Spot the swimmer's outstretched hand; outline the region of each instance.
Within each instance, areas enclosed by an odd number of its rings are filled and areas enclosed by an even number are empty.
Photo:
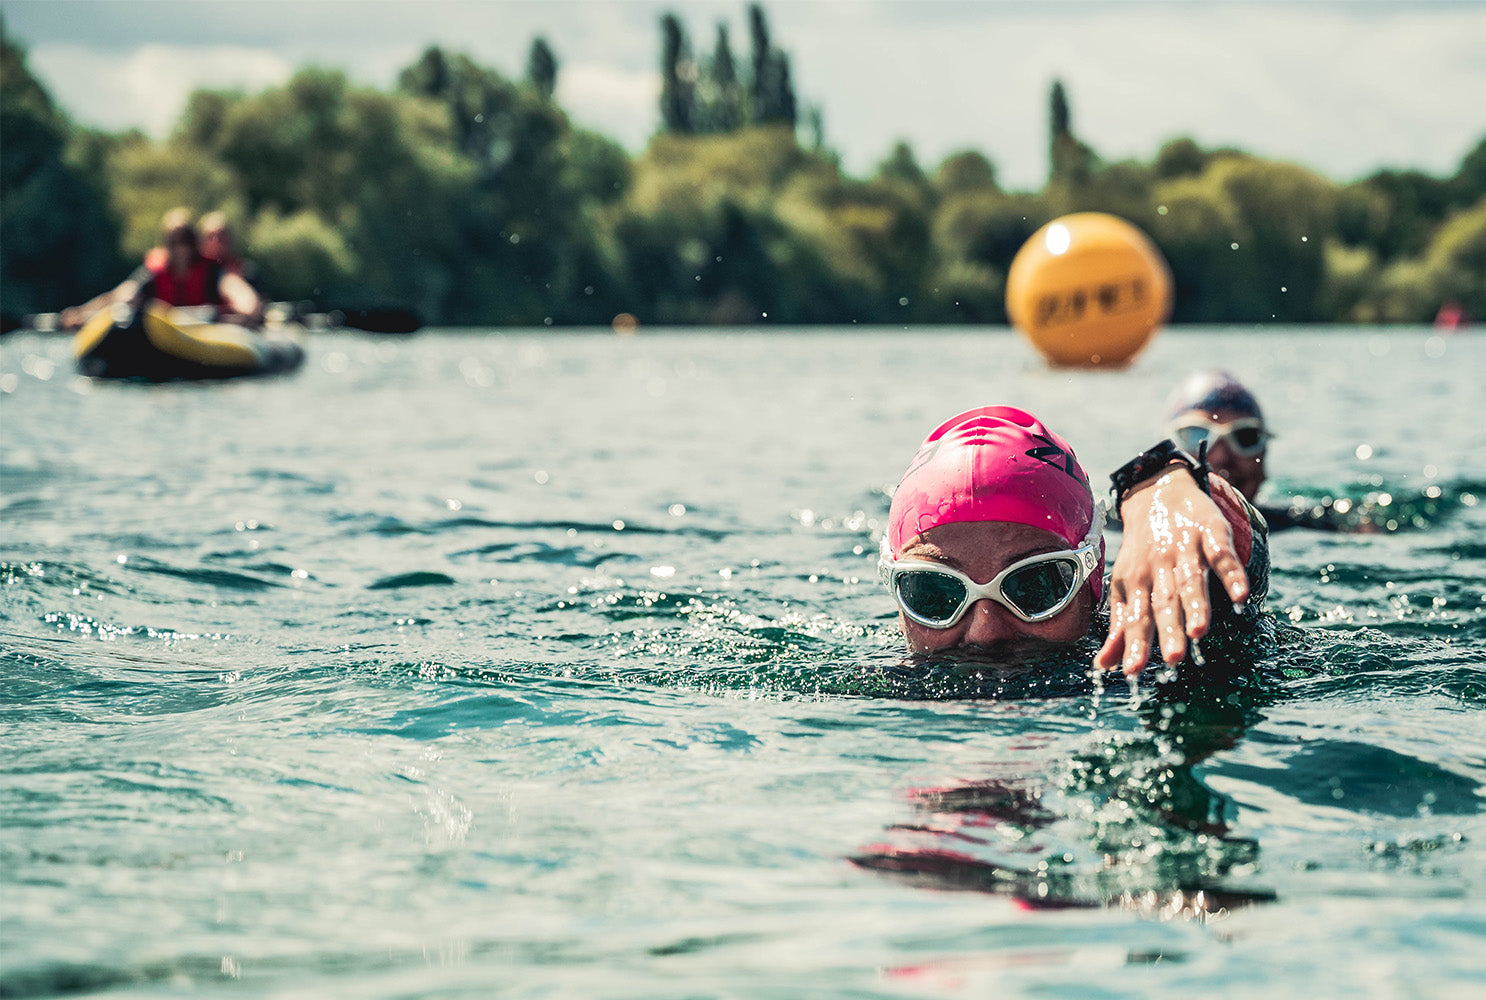
[[[1220,509],[1199,487],[1186,467],[1175,463],[1134,487],[1120,506],[1124,538],[1112,570],[1109,601],[1110,621],[1108,637],[1094,658],[1095,667],[1110,670],[1120,666],[1125,674],[1133,676],[1144,670],[1150,656],[1153,631],[1158,635],[1161,659],[1171,666],[1185,658],[1188,640],[1198,640],[1209,631],[1211,608],[1207,579],[1209,569],[1216,574],[1236,606],[1247,598],[1250,585],[1235,548],[1232,530]]]

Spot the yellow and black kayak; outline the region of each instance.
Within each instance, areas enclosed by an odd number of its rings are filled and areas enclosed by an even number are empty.
[[[123,307],[98,313],[75,335],[74,353],[79,373],[96,378],[140,379],[154,381],[225,379],[286,373],[296,370],[303,362],[304,352],[295,335],[298,327],[272,328],[262,332],[233,324],[208,321],[195,310],[177,310],[155,303],[139,309]]]

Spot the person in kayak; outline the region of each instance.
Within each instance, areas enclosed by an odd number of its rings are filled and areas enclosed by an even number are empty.
[[[141,303],[153,299],[173,307],[211,306],[217,310],[216,320],[251,326],[262,325],[265,305],[263,299],[241,275],[230,272],[201,254],[198,233],[186,209],[173,209],[164,216],[162,245],[146,255],[145,263],[119,285],[84,304],[63,310],[59,318],[64,329],[79,328],[98,311],[123,303]]]
[[[1226,626],[1256,617],[1269,583],[1267,531],[1262,518],[1235,487],[1168,439],[1140,455],[1111,476],[1115,501],[1124,522],[1123,540],[1106,588],[1104,577],[1104,500],[1093,497],[1088,478],[1069,443],[1025,411],[1010,406],[988,406],[960,413],[926,437],[894,492],[879,563],[880,574],[900,609],[899,622],[911,650],[920,654],[957,650],[1002,658],[1025,645],[1072,642],[1109,623],[1094,665],[1135,675],[1144,670],[1154,648],[1166,664],[1177,664],[1216,625]]]
[[[208,260],[217,262],[224,271],[240,275],[254,290],[259,290],[256,266],[238,255],[233,230],[225,212],[213,211],[202,217],[198,223],[201,255]]]

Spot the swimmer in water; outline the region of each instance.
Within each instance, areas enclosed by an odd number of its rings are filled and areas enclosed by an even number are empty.
[[[894,493],[879,568],[900,610],[900,626],[913,652],[966,651],[1002,655],[1028,641],[1068,643],[1099,627],[1099,611],[1108,606],[1108,633],[1093,662],[1104,670],[1119,668],[1132,677],[1145,669],[1154,645],[1165,664],[1178,664],[1218,619],[1256,613],[1268,584],[1268,550],[1265,523],[1239,491],[1167,440],[1141,455],[1110,477],[1125,531],[1107,588],[1104,579],[1104,500],[1097,501],[1070,445],[1029,413],[1002,405],[963,412],[940,426],[923,442]]]
[[[1250,390],[1227,372],[1215,369],[1193,372],[1174,390],[1167,402],[1167,422],[1163,432],[1190,454],[1197,455],[1205,443],[1207,448],[1206,457],[1211,469],[1239,490],[1264,518],[1270,532],[1297,526],[1326,531],[1368,532],[1373,528],[1354,504],[1338,512],[1334,507],[1334,500],[1298,507],[1262,504],[1256,499],[1266,479],[1267,445],[1272,436],[1258,402]]]
[[[1218,370],[1193,372],[1176,388],[1168,399],[1166,435],[1194,456],[1204,442],[1208,443],[1207,458],[1211,468],[1239,490],[1252,504],[1266,479],[1265,459],[1270,436],[1260,406],[1250,391],[1228,373]]]

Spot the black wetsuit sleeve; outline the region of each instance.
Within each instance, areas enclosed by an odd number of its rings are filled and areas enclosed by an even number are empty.
[[[1264,515],[1237,490],[1215,475],[1213,497],[1229,523],[1236,547],[1241,555],[1247,547],[1244,567],[1249,586],[1249,594],[1241,609],[1234,608],[1223,587],[1209,574],[1209,595],[1213,612],[1210,632],[1202,643],[1203,649],[1221,653],[1223,659],[1231,659],[1231,654],[1244,646],[1264,628],[1263,604],[1268,595],[1270,578],[1269,529]]]
[[[1261,604],[1268,595],[1271,563],[1269,541],[1269,527],[1266,517],[1257,507],[1245,500],[1251,533],[1250,554],[1244,569],[1249,579],[1250,591],[1249,603],[1257,605]]]
[[[1340,512],[1333,505],[1335,501],[1328,500],[1318,504],[1306,506],[1297,503],[1287,507],[1267,506],[1259,508],[1271,532],[1295,528],[1302,528],[1330,532],[1358,531],[1361,519],[1350,512]]]

